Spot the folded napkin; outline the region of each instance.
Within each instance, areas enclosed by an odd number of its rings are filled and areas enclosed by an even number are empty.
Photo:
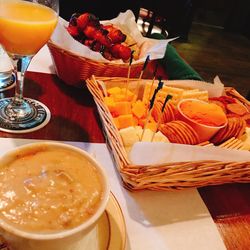
[[[170,44],[168,44],[167,47],[165,54],[163,58],[159,60],[161,64],[164,68],[170,80],[175,80],[180,79],[178,80],[188,79],[199,80],[203,80],[199,74],[188,64],[183,60],[174,47]],[[159,39],[164,39],[164,36],[158,33],[155,33],[151,35],[152,38]]]

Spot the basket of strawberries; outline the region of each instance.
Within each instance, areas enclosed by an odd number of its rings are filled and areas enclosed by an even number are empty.
[[[81,86],[83,81],[92,75],[113,77],[114,76],[126,77],[128,73],[129,64],[133,58],[132,63],[130,66],[130,77],[137,77],[141,70],[146,57],[150,55],[151,59],[163,58],[168,40],[160,40],[145,38],[141,35],[136,23],[135,18],[132,12],[129,9],[128,11],[109,21],[99,21],[98,17],[90,13],[73,14],[69,22],[60,19],[56,29],[48,44],[49,49],[53,59],[57,74],[65,83],[76,86]]]

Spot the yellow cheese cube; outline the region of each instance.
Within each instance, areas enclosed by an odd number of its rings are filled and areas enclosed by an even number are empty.
[[[126,128],[134,125],[134,121],[133,116],[132,114],[128,114],[126,115],[122,115],[118,116],[118,120],[120,128]]]
[[[113,110],[115,116],[130,114],[131,114],[131,103],[126,101],[119,101],[121,102],[117,102],[116,101],[115,106]]]

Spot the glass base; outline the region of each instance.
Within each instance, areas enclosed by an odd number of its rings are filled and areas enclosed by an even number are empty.
[[[19,117],[16,116],[14,112],[11,113],[7,106],[12,102],[12,98],[3,98],[5,99],[0,99],[0,131],[2,131],[12,133],[25,133],[32,132],[39,129],[43,127],[49,122],[51,115],[49,109],[43,104],[38,101],[31,99],[27,98],[23,99],[28,103],[30,107],[30,111],[27,115]]]
[[[0,92],[2,92],[6,90],[10,89],[14,87],[16,82],[15,79],[15,77],[14,72],[10,77],[6,78],[4,78],[0,79]]]

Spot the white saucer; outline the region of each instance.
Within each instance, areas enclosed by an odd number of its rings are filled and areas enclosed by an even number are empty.
[[[109,202],[105,211],[99,220],[96,227],[86,236],[84,236],[83,240],[78,243],[76,249],[74,246],[74,250],[81,250],[85,249],[92,250],[124,250],[126,243],[126,230],[124,218],[120,207],[118,202],[112,193],[111,193]]]

